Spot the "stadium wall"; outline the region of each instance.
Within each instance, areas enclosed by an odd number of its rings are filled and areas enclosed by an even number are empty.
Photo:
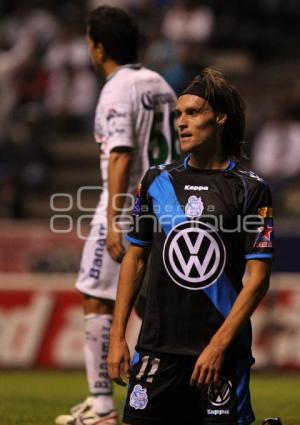
[[[41,274],[33,274],[5,273],[0,275],[0,368],[25,368],[40,367],[69,369],[83,367],[83,318],[81,306],[81,297],[73,288],[76,275],[55,274],[48,276]],[[300,370],[300,330],[299,323],[300,301],[300,290],[299,283],[300,275],[275,273],[272,277],[271,288],[261,305],[255,313],[252,320],[254,329],[253,337],[256,362],[255,369],[290,370]]]
[[[0,368],[25,368],[40,367],[69,369],[83,367],[83,318],[80,295],[73,289],[82,247],[84,241],[78,237],[78,232],[50,232],[49,222],[8,222],[0,221]],[[278,257],[284,258],[284,254],[294,261],[292,268],[290,263],[277,264],[271,280],[271,289],[254,315],[252,320],[254,329],[253,338],[256,361],[255,369],[300,370],[300,282],[299,263],[296,259],[299,251],[298,247],[300,239],[290,238],[289,245],[279,243],[277,249]],[[285,225],[285,239],[288,227]],[[287,249],[294,242],[293,249]],[[295,273],[285,273],[292,269]]]

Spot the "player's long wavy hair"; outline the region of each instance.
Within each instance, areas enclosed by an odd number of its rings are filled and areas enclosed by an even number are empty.
[[[246,121],[245,118],[245,103],[237,89],[226,80],[221,72],[212,68],[204,68],[195,78],[185,91],[189,92],[194,86],[199,85],[204,94],[206,100],[213,108],[217,112],[223,112],[228,116],[224,127],[223,136],[223,153],[225,157],[229,157],[238,160],[248,160],[244,150],[245,142]]]

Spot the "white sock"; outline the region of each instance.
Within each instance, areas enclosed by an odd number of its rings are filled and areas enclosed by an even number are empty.
[[[97,413],[104,414],[109,412],[115,409],[114,403],[111,396],[99,396],[95,397],[92,397],[93,410],[97,412]]]
[[[99,315],[94,313],[85,315],[85,338],[84,353],[88,384],[90,392],[92,396],[93,408],[97,413],[105,413],[114,409],[114,404],[112,398],[112,383],[108,375],[107,364],[107,359],[109,340],[109,335],[112,319],[112,315]]]

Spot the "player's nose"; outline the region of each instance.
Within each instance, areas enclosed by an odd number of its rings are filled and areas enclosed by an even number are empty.
[[[185,114],[181,114],[177,119],[177,122],[176,122],[178,129],[186,128],[187,126],[187,120]]]

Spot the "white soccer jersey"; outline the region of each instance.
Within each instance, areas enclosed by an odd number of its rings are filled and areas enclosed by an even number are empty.
[[[100,155],[102,179],[102,191],[99,203],[91,224],[99,223],[106,220],[106,214],[108,198],[108,161],[110,153],[116,147],[131,147],[134,153],[129,182],[128,193],[134,194],[136,186],[149,166],[169,162],[174,159],[178,158],[178,146],[174,112],[176,100],[176,96],[173,90],[159,74],[137,64],[120,66],[110,77],[102,89],[96,110],[95,123],[95,141],[100,144]]]

